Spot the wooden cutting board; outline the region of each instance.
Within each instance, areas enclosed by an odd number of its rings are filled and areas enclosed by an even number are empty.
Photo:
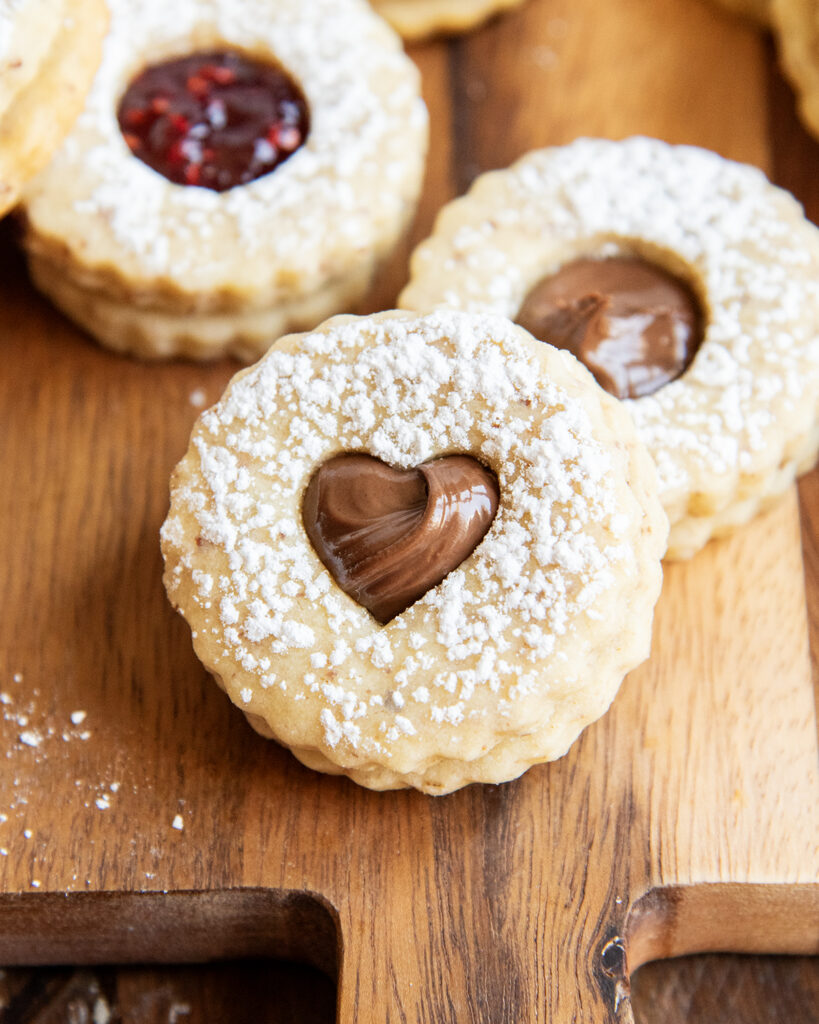
[[[0,781],[0,964],[191,960],[267,954],[311,960],[339,976],[339,1022],[629,1022],[628,974],[644,960],[698,950],[809,952],[819,950],[819,762],[795,496],[729,540],[712,544],[690,563],[668,567],[650,661],[627,679],[610,712],[587,731],[565,758],[501,787],[474,787],[438,800],[413,793],[376,794],[302,768],[288,753],[254,735],[193,658],[187,629],[163,597],[157,531],[167,508],[167,482],[201,404],[215,401],[236,366],[144,366],[97,350],[30,290],[9,236],[0,243],[0,414],[0,726],[5,763]],[[707,146],[768,169],[763,43],[752,30],[695,0],[532,0],[520,10],[459,43],[415,47],[434,124],[429,176],[413,240],[425,236],[437,209],[481,170],[504,165],[529,148],[592,133],[616,138],[638,132]],[[405,277],[408,242],[373,291],[369,308],[389,306]]]

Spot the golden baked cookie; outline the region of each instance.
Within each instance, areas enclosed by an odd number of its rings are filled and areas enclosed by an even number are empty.
[[[28,187],[25,197],[25,245],[34,282],[72,318],[106,346],[146,357],[181,355],[204,359],[229,354],[252,360],[285,330],[308,327],[359,300],[381,258],[390,250],[414,209],[425,162],[427,119],[416,68],[401,50],[400,40],[363,0],[278,0],[183,0],[169,5],[165,0],[110,0],[112,18],[101,67],[78,124],[48,169]]]
[[[790,194],[772,186],[760,171],[693,147],[673,147],[654,139],[636,138],[618,142],[582,138],[568,146],[532,152],[508,169],[480,176],[466,196],[453,202],[440,213],[433,235],[419,246],[412,259],[411,280],[400,298],[401,307],[421,311],[449,308],[506,315],[583,358],[603,385],[621,396],[658,468],[661,496],[671,524],[668,558],[690,557],[712,536],[726,534],[771,504],[816,458],[819,443],[819,234]],[[650,289],[648,306],[639,295],[645,273],[661,278],[655,288],[676,290],[676,297]],[[620,278],[622,284],[594,280],[594,273]],[[690,305],[688,324],[674,304]]]
[[[235,376],[219,404],[201,416],[172,481],[170,511],[161,531],[166,586],[171,602],[189,623],[197,655],[259,732],[287,746],[307,765],[378,790],[410,786],[437,795],[473,782],[500,782],[516,777],[533,764],[560,757],[585,726],[606,711],[624,675],[647,656],[668,524],[657,497],[654,470],[622,405],[603,393],[576,359],[538,342],[504,318],[448,312],[426,316],[390,311],[365,318],[334,317],[311,333],[281,338],[258,364]]]
[[[750,19],[763,26],[769,26],[771,19],[770,11],[772,0],[715,0],[718,6],[730,12]]]
[[[814,136],[819,137],[819,2],[815,0],[770,0],[772,21],[782,65],[796,92],[800,115],[806,126]]]
[[[3,0],[0,4],[0,217],[18,201],[23,185],[44,166],[59,146],[79,113],[99,62],[108,16],[104,0]]]
[[[371,0],[372,5],[406,40],[416,40],[439,34],[455,34],[467,32],[497,13],[520,5],[524,0]]]

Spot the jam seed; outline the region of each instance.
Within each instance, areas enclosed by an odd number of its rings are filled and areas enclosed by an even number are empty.
[[[173,130],[180,134],[187,134],[190,124],[187,118],[180,114],[171,114],[168,119]]]
[[[178,167],[185,164],[187,162],[183,152],[181,141],[175,141],[168,147],[168,161],[172,167]]]
[[[199,75],[203,78],[221,85],[226,85],[233,84],[236,80],[236,74],[234,70],[230,68],[214,64],[205,65],[200,68]]]
[[[127,127],[139,127],[145,124],[149,116],[148,111],[142,108],[135,108],[130,110],[125,114],[123,120]]]
[[[192,75],[187,78],[186,85],[187,91],[199,98],[207,96],[210,87],[207,80],[200,75]]]

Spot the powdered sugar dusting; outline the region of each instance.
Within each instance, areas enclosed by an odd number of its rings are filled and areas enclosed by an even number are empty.
[[[219,663],[230,664],[242,681],[234,699],[255,714],[274,692],[318,701],[324,744],[375,754],[433,724],[457,725],[477,717],[510,713],[515,701],[537,692],[543,668],[563,645],[582,645],[576,623],[615,593],[618,574],[630,577],[635,559],[631,542],[644,514],[624,486],[622,465],[599,439],[585,406],[544,374],[532,339],[502,318],[443,313],[424,318],[392,313],[369,319],[341,318],[302,338],[297,348],[279,347],[231,385],[221,403],[201,416],[188,457],[191,474],[175,491],[162,535],[173,589],[184,577],[192,586],[195,606],[184,611],[200,639],[217,645]],[[491,466],[498,476],[502,500],[492,527],[467,563],[382,629],[365,610],[339,590],[310,545],[300,521],[301,494],[315,468],[338,452],[359,450],[402,468],[451,452],[471,452]],[[317,649],[319,628],[333,640],[329,649]],[[184,525],[193,515],[195,536]]]
[[[467,196],[445,210],[435,234],[414,256],[413,279],[401,298],[402,307],[423,310],[445,307],[516,316],[527,292],[536,282],[576,256],[638,253],[667,263],[688,277],[704,301],[707,322],[705,339],[688,372],[653,395],[628,402],[628,408],[657,466],[663,497],[673,521],[685,512],[688,495],[711,490],[715,478],[733,479],[778,465],[789,428],[800,434],[816,416],[819,391],[819,237],[790,195],[771,186],[761,172],[694,147],[673,147],[653,139],[637,138],[616,142],[583,138],[568,146],[530,153],[508,170],[483,176]]]

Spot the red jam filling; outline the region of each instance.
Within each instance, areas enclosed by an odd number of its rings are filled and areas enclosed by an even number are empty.
[[[306,99],[296,82],[279,66],[254,60],[235,51],[213,51],[170,60],[147,68],[131,82],[120,103],[117,117],[124,137],[134,155],[173,183],[200,186],[221,192],[252,181],[273,171],[303,145],[309,130],[309,113]]]

